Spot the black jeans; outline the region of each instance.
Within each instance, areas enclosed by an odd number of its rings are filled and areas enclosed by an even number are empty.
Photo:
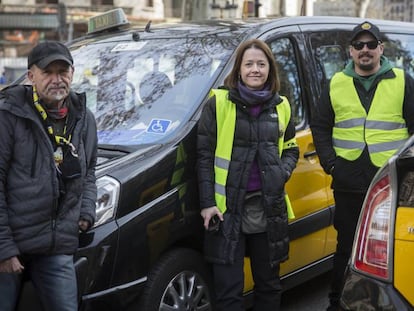
[[[280,266],[271,267],[269,261],[268,242],[266,233],[247,234],[240,233],[240,238],[236,253],[236,261],[232,264],[225,265],[217,264],[213,264],[213,269],[215,285],[216,303],[216,307],[215,311],[245,311],[243,298],[244,278],[244,258],[247,247],[251,263],[251,267],[254,283],[254,302],[253,311],[276,311],[280,310],[281,288],[279,273]]]
[[[355,231],[359,216],[365,196],[365,194],[348,192],[334,191],[334,195],[336,207],[335,206],[334,226],[337,231],[337,244],[336,251],[334,258],[331,285],[331,291],[329,295],[331,306],[338,306],[344,279],[343,279],[345,270],[351,255]]]

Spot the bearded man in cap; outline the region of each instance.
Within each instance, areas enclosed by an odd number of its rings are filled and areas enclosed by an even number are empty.
[[[322,93],[319,105],[319,111],[312,116],[311,125],[315,145],[322,167],[326,173],[332,175],[332,185],[335,202],[334,226],[337,231],[337,242],[330,295],[330,305],[327,310],[337,310],[343,283],[343,275],[351,253],[355,230],[362,205],[370,183],[379,168],[389,159],[414,131],[414,83],[412,78],[401,69],[394,68],[383,54],[384,48],[379,27],[366,20],[354,28],[350,40],[349,52],[352,59],[343,71],[336,73]]]
[[[24,275],[31,279],[44,310],[78,311],[76,276],[73,261],[73,255],[77,249],[79,231],[87,231],[95,222],[95,203],[97,195],[95,172],[97,145],[97,136],[94,116],[86,107],[85,94],[80,94],[70,91],[74,69],[71,53],[64,44],[53,41],[39,43],[28,55],[28,79],[31,85],[12,85],[0,91],[0,297],[0,311],[15,311]]]

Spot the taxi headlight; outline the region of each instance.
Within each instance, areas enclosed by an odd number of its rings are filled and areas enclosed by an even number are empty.
[[[120,190],[120,183],[115,179],[111,177],[107,176],[102,177],[97,179],[96,183],[97,187],[96,215],[96,219],[94,227],[101,225],[107,222],[112,219],[114,215],[118,205],[119,194]]]

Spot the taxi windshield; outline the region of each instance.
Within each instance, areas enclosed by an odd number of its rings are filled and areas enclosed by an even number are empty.
[[[109,42],[84,45],[72,51],[75,64],[75,75],[73,81],[73,90],[80,92],[85,92],[87,97],[87,105],[94,114],[97,122],[99,143],[111,145],[134,145],[166,143],[173,138],[173,134],[188,122],[212,86],[219,73],[235,48],[232,44],[224,44],[219,39],[205,40],[194,38],[166,39],[123,42]]]

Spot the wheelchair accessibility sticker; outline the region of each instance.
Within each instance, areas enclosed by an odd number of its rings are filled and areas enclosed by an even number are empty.
[[[152,119],[149,125],[146,130],[146,132],[150,133],[163,134],[167,131],[168,128],[171,123],[171,120],[159,119]]]

